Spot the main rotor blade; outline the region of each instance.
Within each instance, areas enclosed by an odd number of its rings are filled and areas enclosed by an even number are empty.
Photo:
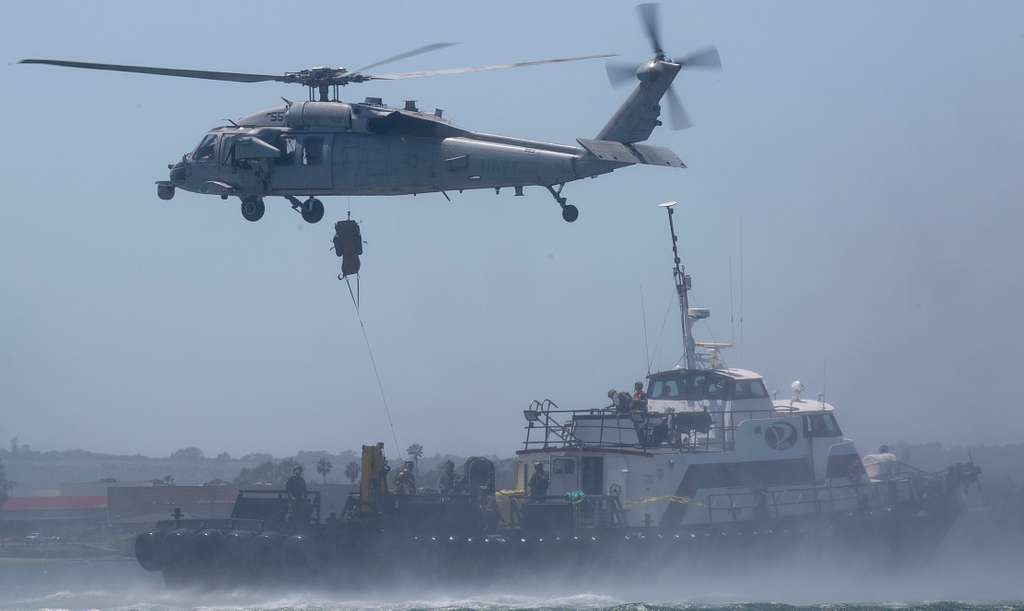
[[[277,75],[242,73],[196,70],[138,66],[95,63],[60,60],[38,59],[24,59],[17,63],[22,64],[42,64],[75,68],[149,74],[222,81],[250,83],[272,81],[284,81],[284,77]]]
[[[382,80],[395,80],[445,75],[469,73],[503,69],[515,68],[546,64],[567,62],[612,57],[616,54],[598,54],[583,56],[538,60],[494,65],[421,71],[379,75],[366,75],[373,79]]]
[[[670,86],[666,93],[666,97],[668,104],[668,116],[671,129],[678,130],[689,128],[692,124],[685,110],[674,86]]]
[[[384,59],[372,64],[350,71],[357,73],[379,66],[406,58],[426,53],[443,48],[459,44],[452,42],[446,42],[444,43],[436,43],[424,46]]]
[[[608,62],[606,65],[606,70],[610,83],[614,86],[621,86],[635,79],[639,64],[623,62]]]
[[[656,56],[662,56],[664,52],[661,44],[660,31],[659,3],[644,3],[637,6],[637,11],[646,35]]]
[[[722,66],[719,54],[715,46],[711,46],[674,59],[673,62],[681,65],[685,68],[697,68],[704,69],[721,70]]]

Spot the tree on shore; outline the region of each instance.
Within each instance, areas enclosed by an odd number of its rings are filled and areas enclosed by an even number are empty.
[[[357,462],[353,461],[346,464],[344,474],[351,484],[355,483],[356,479],[358,479],[360,474],[360,466]]]
[[[412,443],[407,449],[407,454],[411,460],[418,464],[418,462],[423,455],[424,451],[423,446],[418,443]]]
[[[239,476],[234,479],[233,483],[241,488],[255,485],[264,485],[283,486],[292,473],[295,467],[300,465],[294,459],[288,458],[278,462],[268,461],[262,463],[251,468],[242,468]]]
[[[0,463],[0,507],[4,504],[9,497],[9,494],[13,486],[13,482],[9,482],[6,477],[6,470],[1,460]]]
[[[333,465],[331,461],[325,456],[320,459],[317,463],[316,468],[317,472],[322,476],[324,485],[326,486],[327,480],[326,479],[329,472],[333,469]]]

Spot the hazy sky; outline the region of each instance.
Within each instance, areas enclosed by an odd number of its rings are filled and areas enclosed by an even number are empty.
[[[510,453],[519,446],[523,410],[531,399],[550,397],[564,407],[599,407],[609,386],[626,388],[645,373],[641,293],[656,367],[669,368],[681,354],[665,218],[657,203],[677,199],[685,260],[694,278],[694,302],[714,312],[697,336],[711,340],[742,336],[728,363],[759,370],[784,397],[797,377],[815,394],[825,385],[847,435],[867,446],[883,441],[1008,442],[1024,438],[1024,411],[1021,407],[1024,188],[1024,2],[830,2],[666,3],[664,42],[673,55],[714,42],[725,64],[724,73],[683,73],[677,81],[695,127],[681,133],[658,129],[650,142],[675,149],[690,169],[630,168],[565,188],[581,219],[568,226],[547,193],[536,187],[521,198],[484,191],[452,196],[350,198],[365,237],[362,307],[402,446],[417,440],[433,451]],[[172,202],[157,200],[153,183],[212,126],[306,92],[283,84],[246,85],[4,64],[0,102],[6,136],[0,155],[4,202],[0,209],[0,440],[16,435],[36,448],[163,454],[193,444],[209,453],[353,448],[390,437],[365,348],[330,242],[333,221],[345,216],[346,198],[330,198],[323,223],[309,227],[280,200],[271,200],[261,223],[244,222],[235,201],[180,192]],[[608,52],[639,60],[650,56],[630,2],[348,3],[334,2],[17,3],[0,23],[0,56],[56,58],[275,73],[316,65],[359,66],[418,45],[443,40],[463,44],[387,67],[399,71]],[[411,97],[469,129],[568,143],[596,134],[628,92],[609,88],[601,62],[352,86],[344,97],[380,96],[393,105]],[[730,262],[735,308],[730,326]]]

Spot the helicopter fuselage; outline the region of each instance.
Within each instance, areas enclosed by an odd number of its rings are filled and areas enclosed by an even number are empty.
[[[524,186],[552,186],[606,173],[632,163],[602,160],[581,147],[556,144],[477,133],[455,127],[436,114],[389,108],[376,104],[351,104],[340,102],[297,102],[248,115],[234,125],[212,129],[193,151],[171,166],[170,179],[157,184],[193,192],[247,198],[272,196],[311,197],[330,195],[397,195],[490,188],[512,188],[520,195]]]

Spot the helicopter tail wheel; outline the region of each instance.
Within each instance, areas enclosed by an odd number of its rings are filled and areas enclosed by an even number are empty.
[[[578,219],[579,213],[578,209],[576,206],[569,204],[562,206],[562,216],[565,221],[571,223]]]
[[[300,212],[303,219],[308,223],[314,224],[318,222],[323,218],[325,211],[324,204],[318,199],[314,198],[310,198],[301,204]]]
[[[577,207],[567,203],[567,199],[560,195],[564,187],[564,182],[556,187],[547,184],[546,188],[561,208],[562,210],[562,216],[565,221],[571,223],[577,220],[579,212]]]
[[[251,222],[259,221],[263,216],[265,211],[265,205],[261,197],[247,197],[242,200],[241,207],[241,211],[244,218]]]

